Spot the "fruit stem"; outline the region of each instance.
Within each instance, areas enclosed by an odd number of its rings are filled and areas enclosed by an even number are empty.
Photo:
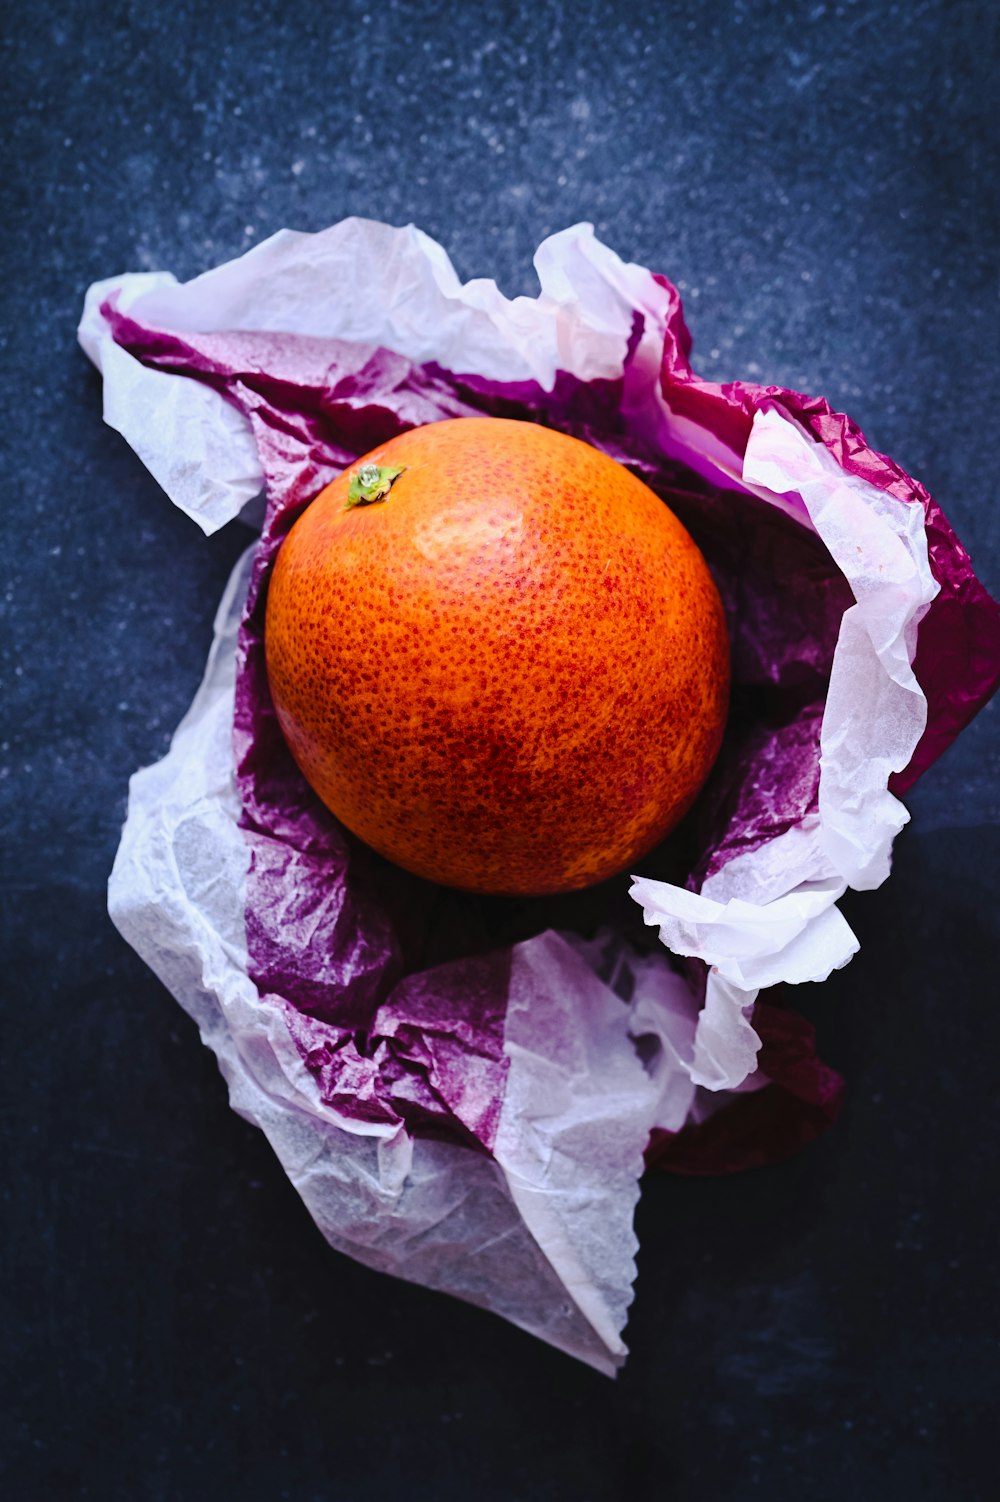
[[[387,496],[393,483],[404,470],[406,466],[396,466],[382,467],[370,462],[362,465],[351,478],[345,510],[357,506],[371,504]]]

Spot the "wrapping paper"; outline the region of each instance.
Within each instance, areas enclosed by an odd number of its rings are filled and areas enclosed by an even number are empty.
[[[810,1139],[835,1115],[843,1085],[817,1058],[809,1025],[762,989],[824,978],[858,949],[836,903],[847,887],[876,887],[888,874],[893,838],[908,817],[898,797],[995,689],[1000,668],[999,616],[942,515],[926,493],[821,401],[771,387],[715,386],[694,376],[678,294],[664,279],[621,261],[580,225],[544,242],[536,256],[541,296],[507,301],[490,281],[461,284],[441,248],[419,232],[351,219],[315,236],[283,231],[237,260],[180,286],[167,274],[117,277],[89,289],[79,339],[104,376],[105,414],[181,508],[209,532],[240,514],[263,528],[229,582],[204,683],[165,760],[136,774],[109,895],[113,920],[191,1014],[220,1060],[234,1107],[262,1127],[329,1242],[373,1266],[483,1304],[605,1372],[617,1368],[634,1273],[633,1215],[644,1158],[681,1172],[709,1172],[777,1159]],[[306,787],[277,730],[263,663],[263,611],[270,565],[292,522],[322,485],[374,445],[417,424],[477,412],[558,425],[627,463],[673,507],[700,544],[721,588],[733,647],[733,704],[722,756],[683,833],[633,875],[577,898],[528,904],[445,892],[387,865],[343,830]]]

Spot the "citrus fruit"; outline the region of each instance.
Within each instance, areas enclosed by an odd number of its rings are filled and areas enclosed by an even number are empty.
[[[667,506],[626,468],[584,442],[531,423],[495,418],[460,418],[417,427],[377,448],[323,490],[295,523],[279,550],[269,585],[265,634],[268,675],[277,716],[292,753],[308,782],[347,828],[396,864],[445,885],[489,893],[540,895],[586,887],[625,869],[660,841],[692,804],[720,747],[728,701],[728,644],[720,599],[700,551]]]

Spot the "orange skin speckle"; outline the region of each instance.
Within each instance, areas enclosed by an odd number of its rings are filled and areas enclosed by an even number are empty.
[[[292,753],[308,781],[341,822],[391,861],[441,884],[488,893],[538,896],[590,886],[634,864],[672,829],[695,799],[720,748],[728,702],[728,645],[721,603],[701,553],[665,504],[622,466],[585,443],[530,423],[465,417],[416,428],[379,447],[322,491],[297,522],[279,551],[269,587],[266,624],[267,667],[276,712]],[[347,508],[350,477],[366,463],[406,466],[382,500]]]

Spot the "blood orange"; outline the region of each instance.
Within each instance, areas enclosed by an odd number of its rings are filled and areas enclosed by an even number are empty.
[[[663,502],[624,467],[583,442],[530,423],[469,417],[419,427],[380,447],[326,488],[299,519],[280,549],[270,582],[266,623],[267,666],[276,712],[291,750],[308,781],[341,821],[375,849],[407,869],[448,885],[491,893],[541,894],[582,888],[623,870],[659,842],[691,805],[720,747],[728,696],[728,647],[721,603],[704,560],[689,535]]]

